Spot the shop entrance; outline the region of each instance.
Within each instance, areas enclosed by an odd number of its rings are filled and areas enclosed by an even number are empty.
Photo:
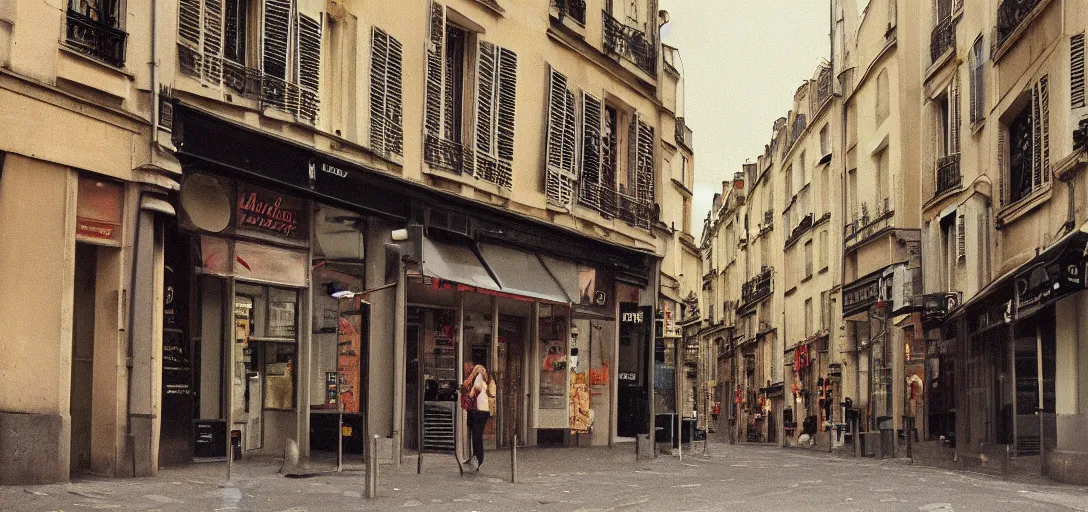
[[[70,450],[70,463],[72,472],[87,471],[91,470],[92,396],[94,371],[95,331],[95,303],[97,272],[97,247],[89,244],[76,243],[72,351],[72,364],[70,388],[71,439]]]
[[[500,447],[509,447],[515,435],[520,435],[519,429],[522,423],[522,414],[524,410],[523,389],[522,383],[524,374],[523,367],[524,350],[526,337],[526,319],[501,314],[498,329],[498,365],[495,369],[494,375],[498,383],[497,423],[498,443]],[[519,444],[524,442],[523,434],[519,439]]]
[[[637,303],[620,303],[620,333],[618,363],[618,403],[617,434],[621,437],[633,437],[639,434],[647,434],[649,428],[647,379],[648,365],[646,352],[648,347],[650,333],[649,326],[652,319],[652,307],[639,307]]]

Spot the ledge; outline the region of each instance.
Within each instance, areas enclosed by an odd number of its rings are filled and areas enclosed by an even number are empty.
[[[996,228],[1000,230],[1004,227],[1018,220],[1037,208],[1047,203],[1052,196],[1053,188],[1053,182],[1051,181],[1045,185],[1039,190],[1034,192],[1012,204],[1006,206],[999,210],[996,220]]]
[[[1029,30],[1030,27],[1035,21],[1050,4],[1052,0],[1041,0],[1037,6],[1024,18],[1013,32],[994,51],[991,56],[994,65],[1010,52]]]

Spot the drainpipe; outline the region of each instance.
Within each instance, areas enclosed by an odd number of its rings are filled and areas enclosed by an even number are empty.
[[[136,216],[133,241],[131,248],[132,253],[127,298],[128,304],[126,361],[127,377],[126,426],[126,439],[131,463],[132,477],[136,477],[136,462],[135,433],[133,429],[133,417],[132,406],[134,398],[133,377],[134,365],[135,325],[135,287],[139,257],[141,226],[143,214],[140,206],[145,193],[142,189],[137,195],[136,205]]]

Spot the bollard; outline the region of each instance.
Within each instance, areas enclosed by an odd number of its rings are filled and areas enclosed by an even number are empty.
[[[636,462],[640,461],[640,447],[642,443],[641,434],[636,433],[635,438],[636,442],[635,444],[635,448]]]
[[[851,420],[852,436],[853,454],[855,458],[858,457],[858,452],[860,439],[859,426],[859,422],[856,418]]]
[[[912,464],[913,462],[913,453],[912,449],[913,445],[914,418],[909,416],[905,418],[907,420],[905,425],[910,427],[906,430],[907,444],[907,458],[911,459]]]
[[[517,435],[513,435],[513,442],[511,445],[511,483],[517,483],[517,475],[518,471],[517,466],[517,443],[518,439]]]
[[[365,492],[366,498],[371,499],[376,497],[376,491],[378,480],[377,450],[379,435],[374,435],[370,445],[365,466],[366,475],[366,488]]]

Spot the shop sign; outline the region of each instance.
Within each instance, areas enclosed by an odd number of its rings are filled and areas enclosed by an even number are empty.
[[[972,332],[979,332],[994,327],[1007,324],[1011,322],[1013,318],[1013,314],[1014,300],[1007,300],[1009,301],[1000,302],[991,306],[987,309],[979,312],[975,317]]]
[[[871,304],[875,304],[880,296],[880,280],[876,279],[859,287],[845,292],[843,296],[843,307],[844,315],[848,316],[868,308]]]
[[[239,182],[236,215],[236,226],[241,229],[251,230],[293,240],[301,240],[306,232],[304,211],[305,203],[300,199]]]
[[[631,311],[622,313],[621,318],[621,322],[625,323],[640,324],[644,323],[644,313],[641,311]]]
[[[1074,257],[1067,256],[1048,263],[1040,263],[1018,275],[1014,280],[1016,299],[1016,314],[1017,318],[1029,316],[1045,306],[1055,302],[1063,297],[1081,290],[1085,289],[1084,262]]]
[[[91,243],[110,245],[119,245],[121,241],[121,234],[120,227],[122,222],[123,202],[121,185],[110,181],[100,180],[89,177],[80,177],[78,184],[78,194],[76,220],[76,235],[78,240]]]

